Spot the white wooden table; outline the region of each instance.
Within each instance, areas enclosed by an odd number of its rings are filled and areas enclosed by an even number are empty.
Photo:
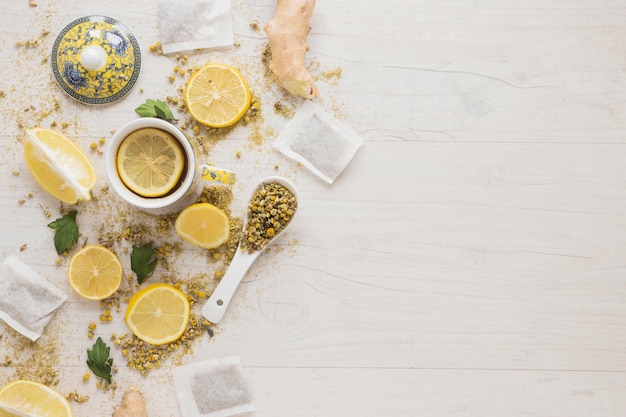
[[[213,338],[198,342],[183,363],[238,354],[253,390],[257,416],[569,416],[623,416],[626,409],[626,139],[626,5],[623,1],[543,0],[437,0],[317,0],[307,60],[322,92],[316,102],[361,134],[366,142],[337,181],[329,186],[271,148],[271,143],[289,120],[272,112],[273,103],[279,99],[295,108],[299,101],[288,98],[276,85],[264,85],[260,56],[268,38],[251,23],[264,24],[275,13],[272,0],[234,0],[233,9],[236,49],[190,53],[189,63],[222,62],[241,67],[264,110],[262,143],[251,140],[251,127],[237,126],[206,155],[211,162],[239,172],[232,211],[242,213],[247,192],[257,178],[278,173],[295,181],[301,195],[299,215],[285,236],[253,265]],[[74,0],[3,1],[0,21],[2,151],[0,201],[0,256],[17,256],[69,295],[40,342],[56,340],[56,356],[50,365],[59,371],[58,392],[77,391],[91,398],[83,404],[71,403],[76,416],[109,415],[127,385],[137,385],[147,398],[149,417],[180,416],[171,379],[172,361],[145,377],[125,367],[119,349],[111,349],[120,371],[114,377],[120,389],[107,392],[97,389],[94,378],[84,384],[88,322],[97,321],[101,306],[75,296],[66,281],[67,259],[59,267],[44,209],[57,218],[60,204],[40,189],[26,170],[20,140],[24,127],[56,125],[88,153],[100,176],[94,193],[102,202],[77,205],[82,236],[92,244],[100,226],[125,207],[103,193],[106,182],[102,157],[89,151],[89,145],[137,116],[132,110],[146,99],[175,95],[184,78],[169,82],[176,59],[152,54],[148,47],[159,40],[157,0],[91,2]],[[128,25],[140,43],[144,60],[138,84],[123,101],[107,107],[90,107],[71,101],[54,83],[47,58],[57,32],[72,19],[91,14],[107,14]],[[12,380],[36,347],[31,346],[0,369],[0,384]],[[13,355],[25,340],[3,324],[0,358]],[[99,325],[95,333],[107,340],[112,332],[124,333],[123,311],[108,325]],[[202,253],[185,244],[186,269],[202,268]],[[322,73],[342,68],[340,78],[322,77]],[[15,46],[28,40],[39,40],[35,47]]]

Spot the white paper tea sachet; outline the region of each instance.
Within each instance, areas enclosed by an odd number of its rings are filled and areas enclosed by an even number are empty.
[[[183,417],[226,417],[238,415],[254,411],[252,394],[243,372],[239,356],[226,357],[197,362],[175,368],[173,372],[174,385]]]
[[[199,49],[232,46],[234,42],[232,17],[230,0],[161,0],[159,14],[159,32],[161,44],[164,54]]]
[[[327,113],[320,107],[308,99],[299,109],[274,142],[273,146],[287,156],[299,162],[328,183],[332,183],[351,161],[363,140],[356,132]]]
[[[13,256],[7,258],[0,266],[0,318],[16,330],[33,341],[40,337],[56,309],[67,299],[67,295],[43,278],[29,267]]]

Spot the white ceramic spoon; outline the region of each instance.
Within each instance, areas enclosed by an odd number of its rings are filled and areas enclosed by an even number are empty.
[[[264,246],[260,249],[251,253],[242,249],[240,244],[225,274],[212,294],[207,301],[202,310],[202,315],[208,320],[213,323],[218,323],[222,318],[239,284],[249,268],[262,251],[278,238],[280,234],[286,230],[293,220],[293,215],[291,221]],[[281,185],[291,192],[298,202],[297,190],[294,185],[285,178],[276,176],[271,176],[260,181],[254,189],[250,197],[250,201],[258,189],[264,184],[277,183]],[[246,205],[246,213],[244,219],[244,231],[248,221]]]

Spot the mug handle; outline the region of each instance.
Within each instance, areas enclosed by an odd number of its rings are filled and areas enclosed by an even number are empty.
[[[234,172],[220,168],[208,165],[201,165],[201,179],[207,181],[216,182],[228,185],[232,185],[235,183],[236,175]]]

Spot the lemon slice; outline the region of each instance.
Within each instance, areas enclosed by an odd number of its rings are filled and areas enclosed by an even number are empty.
[[[204,125],[217,128],[231,126],[243,116],[250,106],[251,96],[246,83],[241,74],[237,69],[221,64],[208,64],[196,72],[188,82],[184,96],[186,105],[193,118]]]
[[[190,314],[190,306],[186,296],[172,285],[164,283],[157,283],[149,286],[135,293],[129,302],[125,317],[128,328],[141,340],[152,345],[161,345],[178,340],[186,330]]]
[[[0,391],[0,416],[8,416],[17,415],[21,416],[54,417],[72,417],[73,413],[67,400],[57,392],[47,386],[37,382],[25,380],[18,380],[6,384]]]
[[[161,197],[172,191],[178,184],[185,166],[185,158],[179,142],[169,133],[157,128],[143,128],[133,132],[124,139],[119,148],[116,159],[116,166],[121,179],[128,188],[137,194],[144,197]]]
[[[228,240],[229,236],[229,221],[227,216],[222,210],[215,206],[207,203],[199,203],[190,206],[183,210],[176,219],[175,225],[175,229],[178,235],[190,243],[203,248],[208,249],[217,248]]]
[[[111,296],[120,287],[122,276],[122,267],[117,255],[110,250],[102,246],[96,245],[90,245],[83,248],[73,255],[70,261],[68,270],[69,282],[73,290],[84,298],[100,300]]]
[[[24,140],[24,155],[29,170],[35,179],[45,191],[65,203],[74,204],[79,200],[89,200],[97,179],[95,170],[87,157],[80,148],[64,135],[52,130],[43,128],[34,128],[25,131]]]

